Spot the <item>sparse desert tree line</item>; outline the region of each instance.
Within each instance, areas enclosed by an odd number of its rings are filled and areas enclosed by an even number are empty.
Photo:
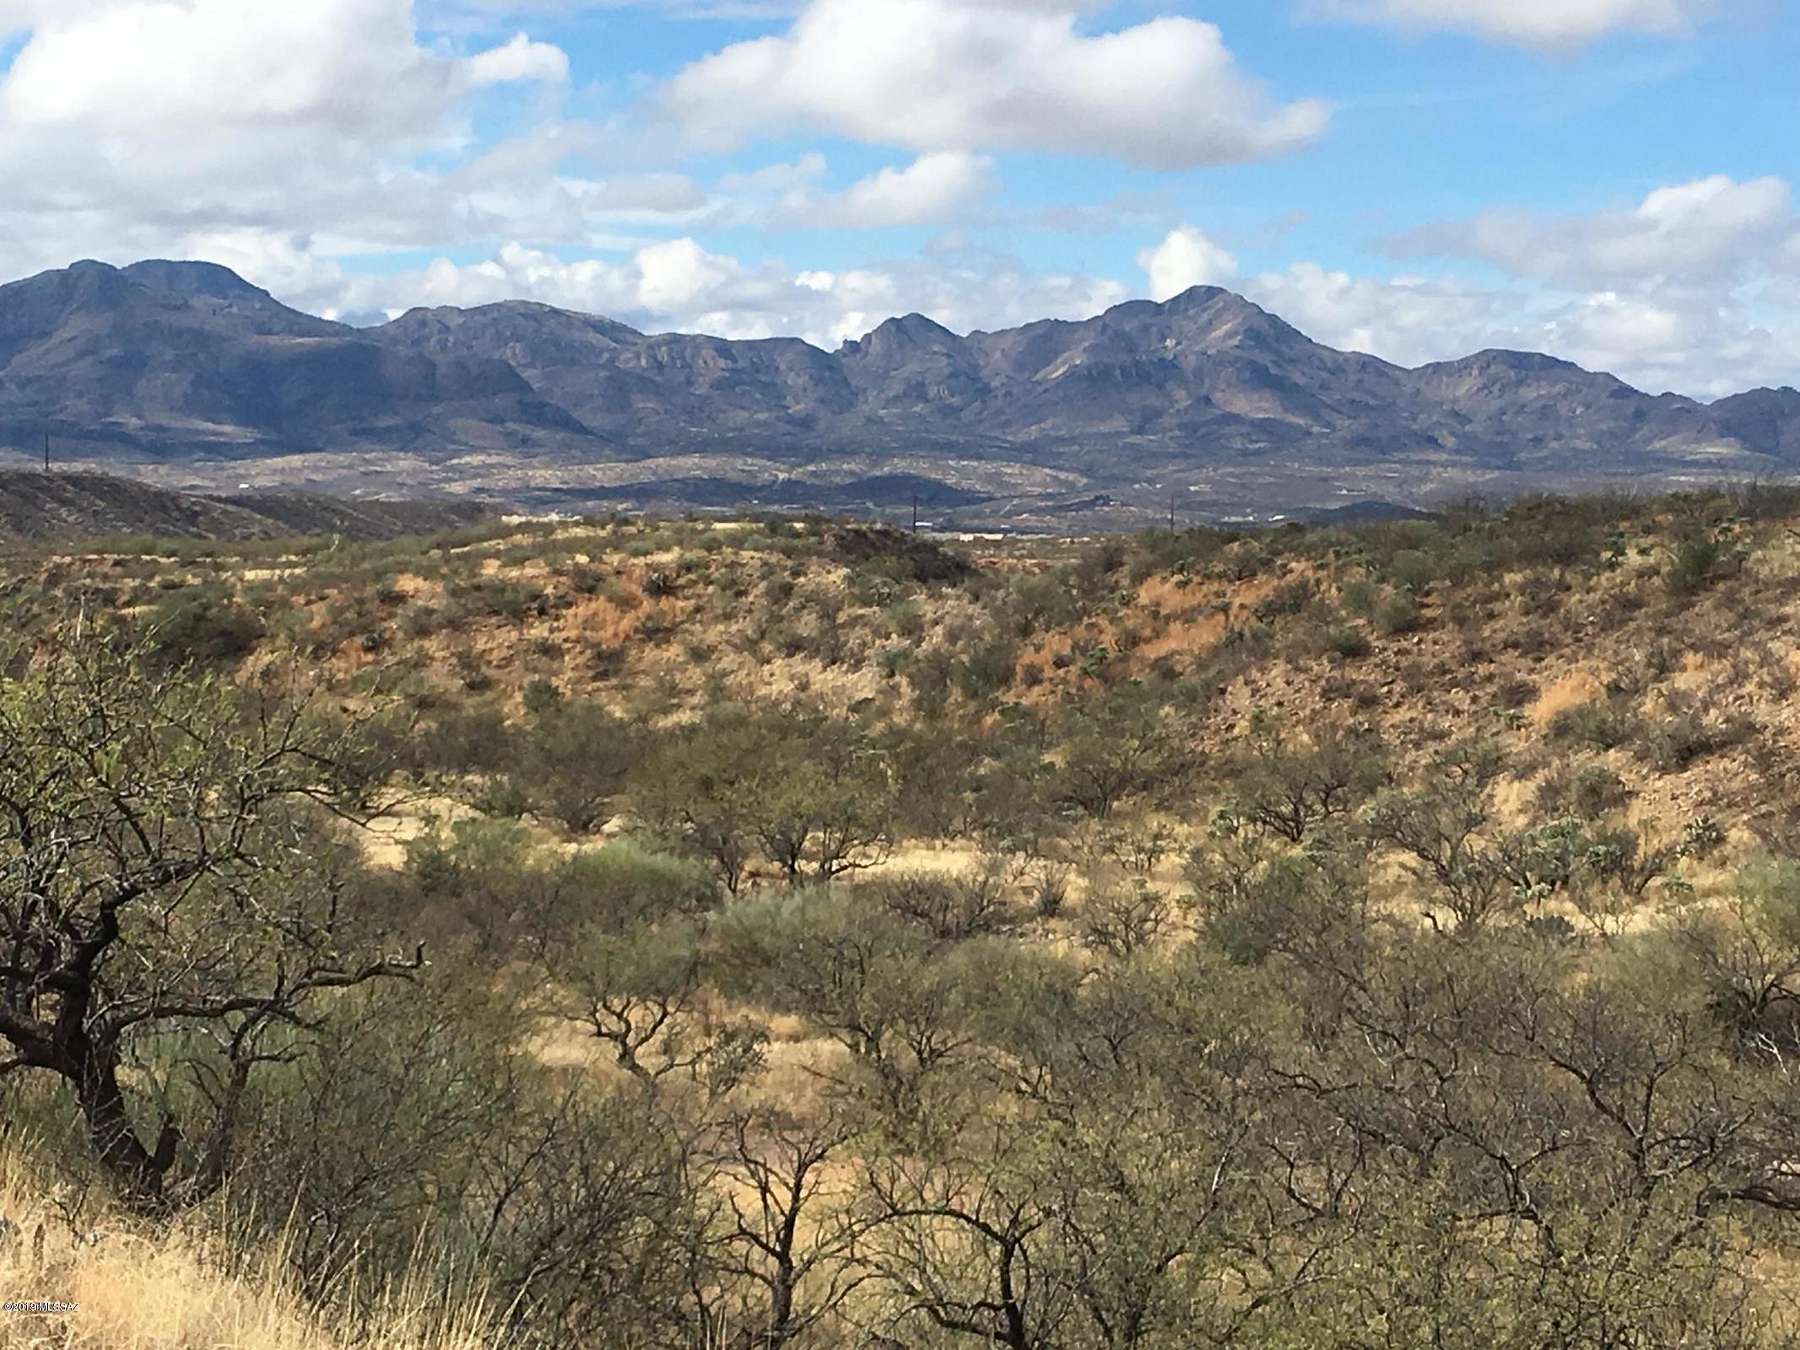
[[[65,1172],[111,1189],[148,1224],[204,1217],[243,1255],[280,1248],[305,1295],[351,1323],[403,1272],[486,1308],[498,1346],[1014,1348],[1774,1347],[1795,1344],[1800,1122],[1800,817],[1772,771],[1753,849],[1734,820],[1635,817],[1622,755],[1660,766],[1710,754],[1727,721],[1704,709],[1634,724],[1630,688],[1523,741],[1512,700],[1415,761],[1390,755],[1351,699],[1314,724],[1258,713],[1223,751],[1194,731],[1255,643],[1313,651],[1346,612],[1384,638],[1413,624],[1396,601],[1485,560],[1604,556],[1610,516],[1572,507],[1536,532],[1404,534],[1371,554],[1372,591],[1323,616],[1310,582],[1269,589],[1263,635],[1226,641],[1203,676],[1121,678],[1090,648],[1083,698],[995,700],[1024,638],[1133,576],[1239,563],[1207,538],[1151,537],[1014,586],[981,650],[915,675],[932,715],[727,701],[653,723],[539,683],[516,711],[313,695],[283,674],[211,674],[123,624],[43,627],[0,663],[0,1112]],[[464,809],[409,842],[397,867],[369,863],[361,828],[400,798],[448,795]],[[1683,595],[1741,564],[1731,536],[1709,525],[1671,552],[1664,586]]]
[[[374,801],[373,735],[335,709],[156,665],[123,637],[87,632],[20,659],[0,696],[4,1086],[7,1115],[151,1216],[211,1205],[243,1249],[281,1240],[308,1295],[341,1305],[424,1259],[439,1263],[446,1296],[485,1290],[500,1343],[524,1345],[1620,1346],[1784,1344],[1792,1321],[1780,1281],[1757,1273],[1790,1260],[1799,1196],[1791,1067],[1800,1048],[1800,864],[1773,857],[1740,875],[1730,904],[1630,927],[1618,918],[1717,844],[1704,828],[1674,841],[1640,841],[1608,814],[1506,825],[1493,800],[1505,760],[1493,743],[1452,745],[1427,772],[1404,779],[1351,730],[1305,739],[1271,725],[1248,741],[1173,888],[1170,849],[1135,806],[1177,806],[1194,781],[1168,710],[1108,702],[1068,724],[973,738],[954,772],[931,745],[844,723],[731,710],[607,762],[606,810],[641,820],[640,838],[569,852],[500,817],[424,836],[399,871],[370,871],[348,841]],[[907,830],[910,765],[944,792],[927,809],[983,823],[980,865],[959,875],[856,874]],[[1079,921],[1042,902],[1039,870],[1066,855],[1087,888]],[[1389,899],[1396,866],[1412,873],[1406,905]]]

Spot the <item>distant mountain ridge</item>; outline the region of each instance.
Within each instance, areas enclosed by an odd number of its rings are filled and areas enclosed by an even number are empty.
[[[87,262],[0,288],[0,441],[28,446],[46,430],[61,440],[158,456],[280,454],[344,444],[437,445],[465,442],[476,428],[516,426],[525,431],[565,436],[585,434],[576,421],[535,396],[529,384],[504,360],[431,358],[354,329],[294,311],[225,269],[206,264],[149,262],[122,269]]]
[[[640,332],[619,322],[527,302],[414,310],[378,328],[355,329],[296,311],[221,266],[152,260],[121,269],[90,261],[0,287],[0,443],[29,452],[46,432],[85,462],[191,464],[339,456],[318,474],[343,476],[399,455],[453,486],[455,465],[490,482],[608,491],[632,476],[619,466],[682,460],[685,477],[718,482],[809,478],[838,483],[919,474],[979,498],[1096,489],[1127,494],[1184,482],[1195,492],[1264,471],[1352,485],[1424,465],[1437,483],[1701,474],[1767,477],[1800,472],[1800,392],[1761,388],[1709,405],[1675,395],[1655,396],[1549,356],[1496,350],[1413,369],[1323,346],[1240,295],[1198,287],[1165,303],[1130,301],[1094,318],[959,335],[919,314],[897,317],[830,353],[795,339],[738,340]]]

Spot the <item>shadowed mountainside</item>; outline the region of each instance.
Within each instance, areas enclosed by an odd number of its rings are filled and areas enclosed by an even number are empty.
[[[485,512],[473,503],[385,501],[352,502],[309,494],[292,493],[214,497],[174,492],[124,478],[88,473],[52,473],[0,470],[0,538],[67,540],[111,534],[142,534],[171,537],[247,540],[301,535],[338,534],[357,541],[383,540],[453,528],[480,520]]]

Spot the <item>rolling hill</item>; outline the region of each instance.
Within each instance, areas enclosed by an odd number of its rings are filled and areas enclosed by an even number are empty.
[[[330,534],[357,541],[385,540],[440,531],[474,523],[486,514],[478,504],[463,502],[351,501],[304,493],[215,496],[181,493],[120,477],[83,472],[55,473],[0,469],[0,538],[69,542],[110,534],[239,541]]]

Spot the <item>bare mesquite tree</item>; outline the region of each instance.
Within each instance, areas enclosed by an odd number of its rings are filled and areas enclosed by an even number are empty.
[[[141,652],[91,632],[55,638],[0,690],[0,1039],[7,1051],[0,1074],[54,1074],[69,1086],[98,1159],[136,1203],[154,1209],[216,1189],[228,1167],[235,1113],[256,1068],[281,1054],[272,1031],[305,1029],[310,1012],[330,992],[408,973],[423,960],[374,954],[346,902],[355,867],[329,828],[336,765],[349,760],[351,730],[324,730],[301,702],[243,693],[213,679],[180,671],[160,674]],[[147,1122],[149,1085],[164,1079],[174,1040],[211,1047],[194,1081],[212,1107],[197,1150],[183,1149],[184,1122],[162,1106],[157,1124]]]

